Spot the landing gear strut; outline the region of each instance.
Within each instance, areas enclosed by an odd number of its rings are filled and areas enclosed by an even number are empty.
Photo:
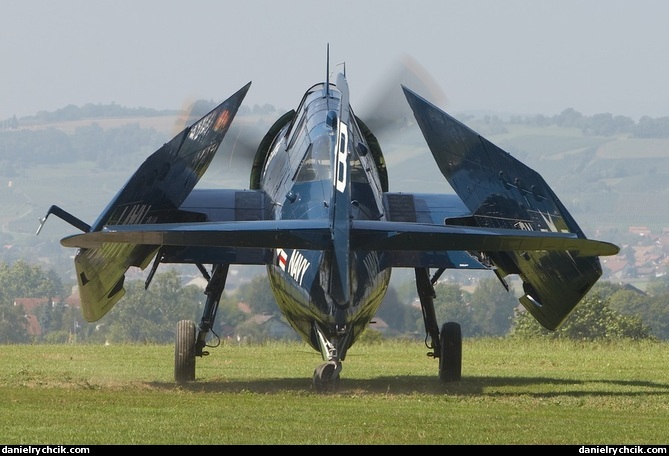
[[[313,380],[313,387],[316,392],[321,393],[336,392],[342,369],[342,362],[344,359],[348,348],[350,344],[351,332],[347,331],[345,325],[338,327],[337,334],[328,338],[318,325],[314,325],[313,329],[323,358],[325,362],[317,367],[314,371]]]
[[[188,320],[180,320],[177,325],[175,347],[175,358],[174,377],[176,383],[183,383],[195,380],[195,358],[205,356],[210,353],[205,350],[207,334],[212,330],[221,296],[224,290],[229,268],[229,264],[215,264],[212,269],[211,278],[202,265],[197,265],[208,282],[205,292],[207,298],[199,327],[193,322]]]
[[[437,296],[433,286],[438,278],[437,274],[430,280],[428,268],[415,268],[416,285],[419,297],[426,331],[431,343],[425,343],[432,351],[427,355],[439,359],[439,379],[444,382],[452,382],[461,380],[462,352],[462,343],[461,328],[459,324],[454,322],[445,322],[440,331],[437,323],[433,300]]]

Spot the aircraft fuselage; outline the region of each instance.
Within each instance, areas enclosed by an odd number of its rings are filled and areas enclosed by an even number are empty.
[[[351,219],[383,220],[382,199],[382,183],[373,154],[348,104],[346,90],[318,83],[306,93],[296,113],[289,119],[282,119],[283,125],[267,150],[258,152],[266,154],[260,178],[260,186],[274,203],[273,216],[276,220],[331,219],[332,249],[323,251],[288,249],[275,249],[272,263],[267,266],[271,286],[282,313],[302,338],[318,350],[317,328],[329,337],[345,337],[351,344],[373,318],[387,289],[390,277],[390,269],[381,267],[383,253],[374,251],[350,251],[347,239],[348,227]]]

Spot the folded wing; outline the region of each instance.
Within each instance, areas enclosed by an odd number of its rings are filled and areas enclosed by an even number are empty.
[[[585,236],[575,221],[548,185],[540,175],[438,108],[407,88],[403,87],[407,99],[413,111],[418,124],[440,170],[470,212],[469,216],[447,219],[443,223],[474,227],[525,231],[548,234],[561,233],[569,234],[578,239],[585,240]],[[523,282],[524,295],[519,299],[525,308],[546,328],[556,330],[577,304],[602,274],[598,255],[614,255],[619,248],[610,244],[583,243],[592,247],[583,249],[564,243],[564,249],[551,250],[547,249],[531,250],[513,248],[505,251],[480,250],[477,254],[481,260],[493,264],[500,279],[509,274],[518,274]]]
[[[149,157],[131,177],[91,227],[91,232],[99,231],[106,225],[129,225],[165,222],[191,218],[195,215],[180,210],[181,205],[191,192],[210,164],[250,86],[250,82],[233,95],[189,127],[185,129]],[[158,251],[158,246],[139,244],[118,244],[114,245],[102,245],[98,248],[81,248],[75,258],[83,314],[87,321],[95,321],[104,316],[124,294],[123,284],[126,270],[132,266],[145,268]]]

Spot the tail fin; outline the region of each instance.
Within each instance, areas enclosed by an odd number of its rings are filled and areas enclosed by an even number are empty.
[[[332,200],[330,206],[332,213],[332,238],[334,243],[333,258],[335,266],[332,271],[333,276],[330,282],[330,294],[342,305],[348,303],[350,299],[350,281],[349,276],[350,264],[350,210],[351,200],[348,140],[349,104],[348,85],[344,76],[339,74],[337,80],[337,87],[341,94],[341,100],[336,132],[337,136],[333,160],[333,187]]]

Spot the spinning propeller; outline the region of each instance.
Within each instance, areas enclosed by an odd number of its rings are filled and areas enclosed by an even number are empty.
[[[422,95],[442,108],[446,102],[446,97],[436,82],[416,60],[406,55],[393,64],[382,81],[376,85],[370,93],[364,95],[359,112],[354,105],[355,113],[367,126],[377,138],[387,159],[392,158],[392,146],[402,144],[402,136],[407,136],[409,129],[414,128],[417,133],[413,114],[402,90],[403,85]],[[252,164],[260,141],[276,119],[269,119],[265,123],[239,114],[232,124],[208,172],[203,178],[210,182],[222,180],[227,186],[233,183],[242,188],[248,188]],[[174,131],[175,135],[211,110],[216,105],[202,100],[188,102],[182,110],[182,114],[175,124]],[[392,160],[406,159],[409,155]]]

